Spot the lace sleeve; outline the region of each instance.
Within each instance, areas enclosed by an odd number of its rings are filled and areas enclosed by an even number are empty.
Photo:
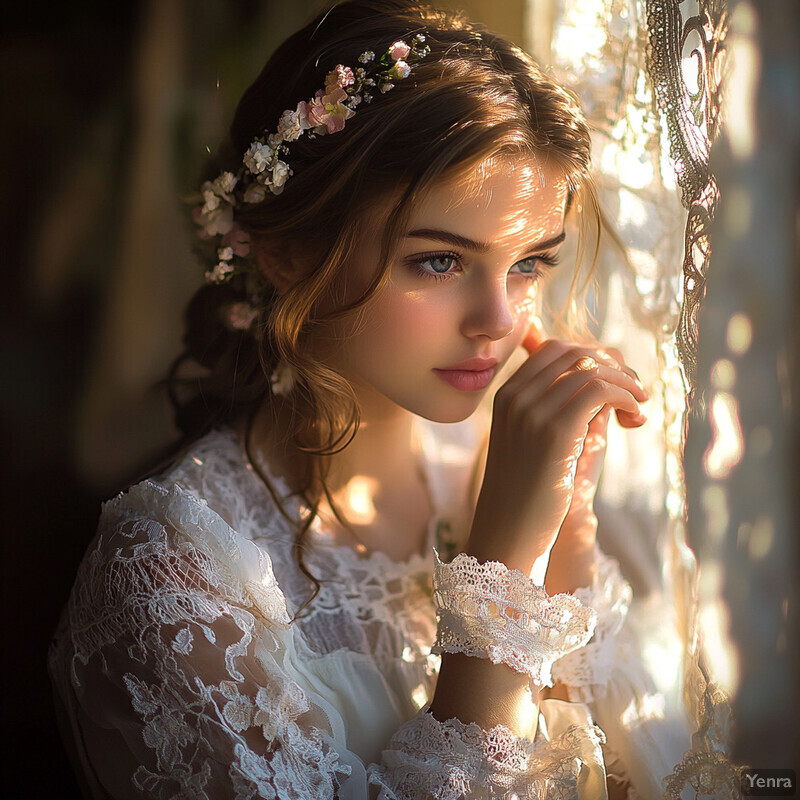
[[[239,537],[209,507],[174,490],[144,484],[129,491],[122,501],[106,503],[95,545],[81,566],[68,609],[67,641],[56,639],[51,655],[51,670],[69,690],[63,691],[92,797],[205,798],[216,800],[260,798],[312,800],[333,796],[351,771],[354,759],[336,748],[335,720],[314,699],[294,663],[301,661],[284,599],[275,581],[268,556],[253,543]]]
[[[552,665],[552,675],[554,680],[567,686],[571,701],[590,702],[598,692],[602,693],[611,678],[614,669],[624,668],[625,663],[634,660],[627,641],[618,638],[628,613],[632,599],[632,589],[623,577],[616,561],[605,555],[598,547],[596,551],[597,569],[592,586],[579,588],[572,593],[582,604],[593,609],[597,615],[597,621],[592,638],[581,648],[561,656]]]
[[[382,763],[368,767],[348,746],[358,733],[344,723],[343,710],[314,665],[314,656],[291,618],[266,551],[235,532],[219,514],[178,486],[168,489],[148,481],[105,506],[97,537],[79,570],[66,617],[51,649],[50,670],[68,715],[89,797],[96,799],[188,797],[209,800],[315,800],[335,797],[344,800],[427,800],[431,798],[564,798],[594,796],[580,787],[604,784],[600,746],[604,737],[589,718],[548,732],[534,742],[516,738],[502,726],[488,731],[453,720],[441,723],[428,714],[400,718],[379,735]],[[371,715],[379,680],[358,693],[362,705],[349,718],[358,725]],[[345,654],[340,665],[355,683],[380,671],[371,662],[363,673],[355,671],[356,654]]]
[[[590,717],[575,718],[584,711],[579,707],[568,712],[572,718],[550,739],[538,735],[535,742],[516,737],[505,726],[496,726],[487,732],[474,724],[465,724],[456,719],[440,722],[424,710],[399,730],[384,752],[381,765],[370,767],[370,781],[381,790],[377,800],[420,800],[430,798],[442,800],[575,800],[605,796],[605,776],[601,746],[605,740],[602,731],[592,724]]]

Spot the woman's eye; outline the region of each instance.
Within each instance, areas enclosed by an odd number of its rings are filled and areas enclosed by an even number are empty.
[[[414,261],[414,265],[419,273],[425,277],[431,277],[438,280],[450,277],[458,271],[459,263],[458,257],[454,254],[442,253],[419,258]]]
[[[430,257],[420,261],[419,264],[428,271],[438,274],[448,273],[455,264],[455,258],[451,256],[437,256],[435,257]]]
[[[553,267],[557,265],[558,261],[558,257],[549,255],[540,255],[520,260],[513,265],[509,271],[510,274],[519,274],[531,279],[538,278],[545,272],[547,267]]]
[[[528,278],[537,277],[541,274],[539,259],[534,257],[524,259],[515,263],[508,272],[511,274],[520,274]]]

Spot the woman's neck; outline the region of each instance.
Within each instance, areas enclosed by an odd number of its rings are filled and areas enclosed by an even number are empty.
[[[324,497],[320,499],[319,514],[343,542],[353,545],[360,551],[383,551],[396,560],[405,560],[411,555],[424,549],[428,522],[432,513],[415,434],[416,416],[392,403],[363,403],[359,428],[350,443],[340,452],[326,458],[325,481],[334,507]],[[305,468],[305,462],[276,446],[274,431],[280,429],[279,417],[270,424],[268,413],[261,413],[254,430],[254,439],[265,456],[271,472],[284,478],[290,487],[297,489]],[[346,524],[345,528],[338,523],[337,514]]]

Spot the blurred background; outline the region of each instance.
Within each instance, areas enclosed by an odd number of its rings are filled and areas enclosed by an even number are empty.
[[[633,435],[614,430],[602,494],[615,519],[644,519],[643,554],[612,538],[608,549],[640,565],[641,579],[675,595],[683,613],[677,627],[688,657],[661,643],[652,656],[682,674],[703,752],[715,752],[730,737],[736,762],[775,767],[797,766],[797,738],[780,733],[798,719],[797,654],[797,354],[799,145],[798,6],[795,0],[675,2],[664,0],[476,0],[446,3],[518,42],[579,95],[595,128],[595,160],[604,200],[631,252],[631,265],[607,253],[600,264],[593,300],[598,336],[622,349],[654,392],[648,429]],[[181,309],[202,278],[188,246],[192,233],[181,198],[196,189],[203,158],[220,142],[237,99],[277,44],[318,9],[313,0],[143,0],[126,4],[78,2],[34,14],[21,3],[5,9],[0,52],[5,121],[0,129],[5,287],[0,293],[3,458],[4,788],[8,797],[78,797],[53,721],[45,651],[103,502],[145,470],[174,436],[169,408],[158,384],[180,348]],[[677,9],[676,65],[685,72],[670,84],[669,64],[655,64],[654,19]],[[713,265],[701,220],[717,211]],[[710,83],[726,74],[728,122]],[[684,102],[681,119],[665,107],[670,96]],[[729,731],[728,695],[740,725]],[[550,289],[556,306],[566,287],[557,283]]]

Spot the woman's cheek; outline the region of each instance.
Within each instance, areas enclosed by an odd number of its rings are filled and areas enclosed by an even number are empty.
[[[527,324],[536,311],[536,304],[538,293],[538,281],[526,278],[517,277],[516,279],[511,278],[517,285],[509,284],[508,291],[515,331],[522,324],[527,330]]]

